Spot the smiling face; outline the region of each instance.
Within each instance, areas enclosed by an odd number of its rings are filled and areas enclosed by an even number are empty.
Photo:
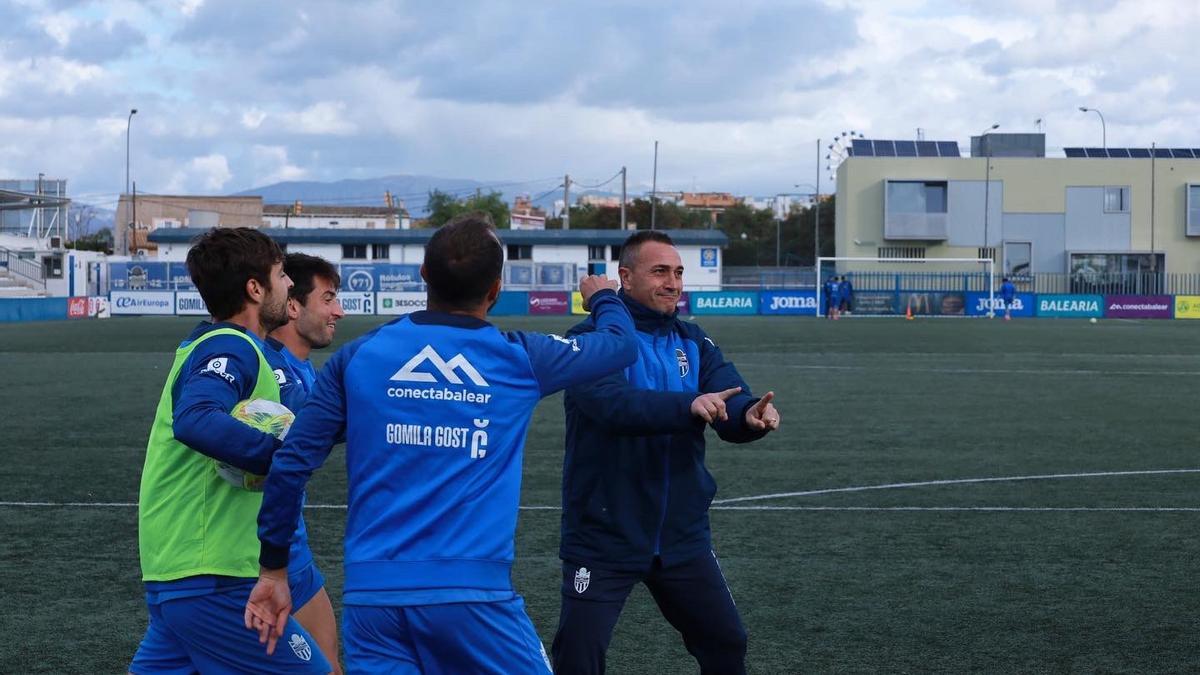
[[[289,301],[296,334],[315,350],[329,346],[333,341],[337,322],[345,315],[337,295],[337,289],[330,280],[316,275],[313,279],[313,287],[302,304],[294,298]]]
[[[647,241],[640,244],[629,267],[621,266],[619,270],[622,287],[626,294],[637,302],[664,314],[674,313],[683,288],[682,278],[684,270],[679,253],[672,245],[655,241]]]

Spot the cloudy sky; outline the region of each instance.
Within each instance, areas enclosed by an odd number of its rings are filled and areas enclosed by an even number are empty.
[[[926,138],[961,142],[996,122],[1003,131],[1033,131],[1042,118],[1050,155],[1072,145],[1100,145],[1100,117],[1079,112],[1081,104],[1103,111],[1109,146],[1199,145],[1200,70],[1194,57],[1200,6],[1195,0],[973,0],[634,1],[573,2],[217,0],[0,0],[0,178],[63,177],[78,200],[111,205],[124,185],[127,114],[132,107],[132,174],[142,192],[224,194],[284,180],[330,180],[411,174],[525,184],[532,193],[552,189],[566,172],[586,184],[603,181],[627,164],[632,192],[650,188],[654,140],[660,141],[659,188],[717,190],[768,196],[817,179],[817,142],[851,129],[873,138]]]

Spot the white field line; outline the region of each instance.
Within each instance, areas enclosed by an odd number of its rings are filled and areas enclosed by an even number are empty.
[[[1115,376],[1181,376],[1192,377],[1200,375],[1200,371],[1158,370],[1113,370],[1079,369],[1017,368],[1011,369],[995,368],[905,367],[838,365],[812,365],[742,362],[739,366],[778,369],[852,371],[953,374],[1058,375]]]
[[[1162,470],[1149,470],[1073,473],[955,479],[949,479],[857,486],[760,495],[717,500],[712,501],[714,505],[728,504],[784,498],[813,496],[817,495],[934,486],[998,482],[1008,482],[1122,476],[1181,474],[1200,473],[1200,469],[1164,469]]]
[[[1103,472],[1096,472],[952,479],[857,486],[760,495],[714,500],[711,507],[718,510],[777,511],[1012,511],[1183,512],[1200,511],[1200,507],[1016,507],[992,506],[935,507],[807,506],[729,506],[735,504],[763,500],[879,490],[948,485],[1103,477],[1186,474],[1200,473],[1200,469],[1164,469]],[[0,507],[51,508],[134,508],[139,505],[134,502],[98,502],[0,501]],[[528,511],[558,511],[561,507],[550,505],[525,505],[518,508]],[[342,510],[348,507],[343,504],[306,504],[304,508]]]

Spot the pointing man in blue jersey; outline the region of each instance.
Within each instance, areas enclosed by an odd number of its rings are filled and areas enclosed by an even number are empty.
[[[345,433],[349,507],[345,539],[344,641],[347,669],[352,672],[546,673],[550,670],[539,640],[510,579],[519,501],[524,440],[534,406],[544,395],[624,369],[637,357],[631,316],[605,277],[585,277],[579,286],[595,317],[596,331],[573,339],[529,333],[503,333],[484,319],[499,294],[504,250],[487,215],[471,213],[440,228],[428,241],[421,273],[427,284],[429,310],[404,316],[367,334],[339,350],[320,372],[316,389],[271,465],[259,520],[261,576],[245,611],[245,621],[273,651],[291,605],[285,573],[288,535],[298,519],[305,482],[327,456],[337,436]]]
[[[262,501],[261,493],[244,488],[244,472],[264,475],[280,440],[235,419],[230,413],[239,402],[250,399],[281,401],[279,379],[286,366],[270,359],[274,352],[263,342],[268,332],[286,322],[289,281],[278,246],[266,235],[251,228],[214,228],[195,241],[187,256],[188,272],[216,322],[201,324],[179,347],[159,401],[149,440],[139,493],[139,553],[151,622],[128,670],[137,674],[206,672],[330,673],[331,667],[309,633],[293,620],[284,631],[289,648],[267,656],[236,623],[257,577],[255,518]],[[295,527],[284,534],[284,546],[295,546],[298,563],[308,551],[307,540],[294,538]]]
[[[626,598],[637,583],[645,583],[666,619],[682,634],[685,645],[705,674],[744,673],[747,635],[712,548],[708,509],[717,487],[704,464],[706,426],[711,426],[723,440],[739,443],[752,441],[779,427],[780,416],[772,404],[773,392],[755,399],[742,377],[699,326],[678,319],[676,304],[683,287],[681,258],[668,235],[658,231],[641,231],[628,238],[620,254],[621,297],[637,324],[639,359],[625,370],[566,391],[566,453],[564,463],[561,557],[564,564],[560,621],[552,648],[555,673],[564,674],[605,672],[605,653]],[[566,335],[582,341],[600,326],[592,316]]]
[[[275,378],[279,381],[281,402],[293,412],[299,412],[312,392],[316,378],[316,371],[308,357],[314,349],[322,349],[332,344],[337,322],[345,316],[337,296],[341,278],[335,266],[323,258],[301,253],[290,253],[284,257],[284,270],[293,283],[288,295],[287,306],[288,322],[271,332],[266,341],[271,350],[266,353],[269,362],[276,358],[281,362]],[[332,663],[335,673],[340,673],[336,621],[323,576],[317,567],[308,544],[306,522],[301,518],[293,536],[288,568],[289,586],[296,609],[294,616],[313,636],[325,657]]]

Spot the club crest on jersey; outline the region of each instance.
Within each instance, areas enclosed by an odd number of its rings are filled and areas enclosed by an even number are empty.
[[[574,587],[578,594],[582,594],[586,591],[590,583],[591,572],[585,567],[581,567],[576,572],[574,576]]]
[[[293,633],[290,637],[288,643],[295,655],[303,661],[310,661],[312,656],[312,650],[309,644],[302,635]]]
[[[685,352],[679,348],[675,350],[681,378],[686,377],[690,369],[689,361]]]

